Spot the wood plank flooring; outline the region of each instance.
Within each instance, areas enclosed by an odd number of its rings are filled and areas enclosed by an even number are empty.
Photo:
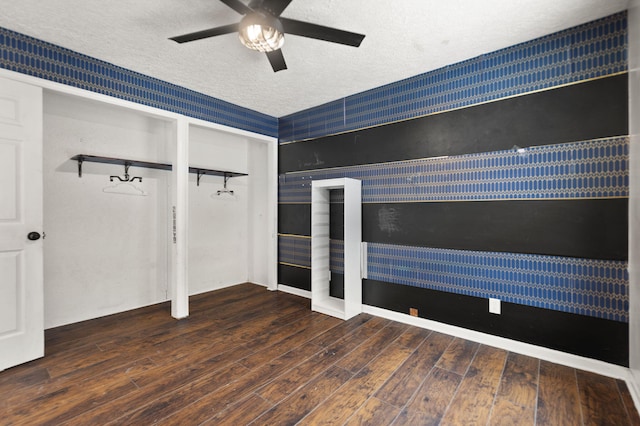
[[[640,425],[640,419],[624,382],[415,327],[364,314],[345,322],[310,311],[309,300],[246,283],[191,298],[191,316],[178,322],[171,317],[168,303],[46,331],[46,357],[0,373],[0,425],[200,425],[294,425],[364,425],[469,425]]]

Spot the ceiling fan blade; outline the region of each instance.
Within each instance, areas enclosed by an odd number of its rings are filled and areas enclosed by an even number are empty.
[[[219,0],[223,3],[238,13],[242,15],[245,15],[252,12],[254,11],[239,0]]]
[[[266,54],[272,67],[274,72],[276,72],[287,69],[284,57],[281,49],[275,50],[277,51],[266,52]]]
[[[281,17],[279,19],[283,26],[285,34],[291,34],[347,45],[357,47],[359,47],[365,35],[350,32],[310,23]]]
[[[293,0],[264,0],[260,8],[263,10],[268,12],[275,17],[279,17],[280,15],[286,8],[291,2]]]
[[[179,43],[183,43],[198,40],[215,36],[220,35],[226,34],[238,31],[238,23],[209,29],[191,33],[173,37],[169,39]]]

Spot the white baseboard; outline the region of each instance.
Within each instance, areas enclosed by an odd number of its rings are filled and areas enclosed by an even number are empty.
[[[296,288],[281,284],[278,284],[277,289],[279,291],[281,291],[306,298],[311,299],[311,292],[309,291]]]
[[[475,331],[434,321],[363,304],[363,312],[395,321],[428,329],[446,334],[513,352],[576,368],[627,381],[630,379],[630,372],[628,368],[605,362],[575,355],[543,347],[485,333]]]
[[[629,369],[629,374],[630,378],[626,382],[630,393],[632,397],[637,410],[640,412],[640,380],[635,380],[640,374],[640,372],[634,374],[633,370]]]
[[[426,319],[363,304],[363,312],[376,316],[411,325],[431,330],[513,352],[533,357],[574,368],[583,370],[625,381],[638,411],[640,411],[640,386],[636,385],[633,374],[629,368],[601,361],[518,341]],[[278,290],[311,299],[311,292],[279,284]]]
[[[640,388],[636,382],[634,376],[629,368],[597,360],[510,339],[475,331],[430,320],[367,305],[363,305],[363,312],[395,321],[424,328],[513,352],[533,357],[578,369],[584,370],[625,381],[634,402],[636,410],[640,411]]]
[[[255,283],[247,281],[241,281],[243,282],[227,283],[221,283],[206,289],[202,289],[192,292],[189,293],[189,296],[194,296],[210,292],[227,288],[232,287],[243,284],[249,283],[258,285],[263,286],[263,285],[259,283]]]

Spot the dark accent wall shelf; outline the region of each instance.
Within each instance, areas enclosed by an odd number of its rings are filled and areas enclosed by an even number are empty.
[[[128,175],[128,167],[139,167],[163,170],[172,170],[172,165],[168,163],[160,163],[109,157],[98,156],[94,155],[78,154],[70,158],[78,162],[78,176],[82,178],[82,165],[84,161],[98,163],[120,165],[125,166],[125,175]],[[189,166],[189,173],[193,173],[197,175],[197,184],[199,185],[201,176],[205,175],[220,176],[225,177],[225,186],[228,179],[232,177],[246,176],[249,174],[236,172],[216,170]]]

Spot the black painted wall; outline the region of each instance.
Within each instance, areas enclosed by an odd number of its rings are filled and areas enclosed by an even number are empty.
[[[520,148],[624,135],[628,134],[627,75],[624,74],[503,100],[425,117],[297,143],[281,145],[279,149],[279,173],[295,171],[433,157],[505,150],[511,149],[515,144]]]
[[[627,74],[621,74],[411,120],[281,146],[279,151],[280,173],[449,155],[455,155],[511,149],[514,145],[526,147],[626,135],[628,131]],[[514,253],[524,253],[582,258],[626,261],[628,256],[628,200],[624,198],[578,199],[549,199],[464,202],[372,203],[363,205],[363,241],[423,247]],[[407,314],[410,307],[417,307],[421,317],[622,365],[628,365],[628,323],[503,302],[502,315],[489,314],[486,299],[402,285],[366,280],[363,285],[364,303]],[[279,209],[279,230],[281,234],[310,235],[310,204],[280,204]],[[310,270],[280,265],[279,283],[310,290]],[[342,230],[340,205],[332,209],[332,238],[340,239]],[[340,274],[333,274],[332,295],[340,296],[342,291]],[[393,215],[396,226],[392,229],[380,226],[379,219]]]

